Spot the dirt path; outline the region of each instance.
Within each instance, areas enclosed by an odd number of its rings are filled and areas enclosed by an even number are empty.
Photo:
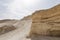
[[[19,23],[18,21],[17,25],[15,24],[18,28],[19,26],[19,28],[15,30],[5,34],[0,36],[0,40],[29,40],[31,39],[26,39],[26,37],[28,34],[30,30],[31,24],[32,21],[30,20],[23,20],[20,24],[20,26],[18,25]]]

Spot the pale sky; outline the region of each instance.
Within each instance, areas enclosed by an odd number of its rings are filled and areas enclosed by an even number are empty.
[[[19,19],[23,18],[23,17],[31,14],[35,11],[38,10],[47,9],[52,7],[58,4],[60,4],[60,0],[0,0],[0,19]]]

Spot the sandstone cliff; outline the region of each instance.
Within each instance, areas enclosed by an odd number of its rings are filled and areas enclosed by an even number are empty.
[[[32,19],[32,15],[28,15],[30,16],[26,16],[20,20],[27,20]]]
[[[36,35],[40,35],[43,36],[41,35],[48,36],[60,36],[60,4],[56,6],[49,9],[45,10],[36,11],[36,12],[32,14],[32,24],[30,34],[30,36]]]

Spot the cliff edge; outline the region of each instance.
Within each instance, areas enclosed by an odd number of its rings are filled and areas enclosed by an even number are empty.
[[[60,4],[56,6],[49,9],[44,10],[40,10],[33,13],[32,16],[32,24],[30,34],[30,36],[34,36],[38,35],[43,36],[41,35],[46,36],[55,36],[60,37]]]

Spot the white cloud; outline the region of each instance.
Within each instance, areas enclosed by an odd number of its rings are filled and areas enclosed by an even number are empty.
[[[54,5],[58,4],[59,2],[60,4],[60,0],[0,0],[0,19],[9,18],[19,18],[19,19],[27,15],[32,14],[32,12],[36,10],[45,9],[53,6]]]

